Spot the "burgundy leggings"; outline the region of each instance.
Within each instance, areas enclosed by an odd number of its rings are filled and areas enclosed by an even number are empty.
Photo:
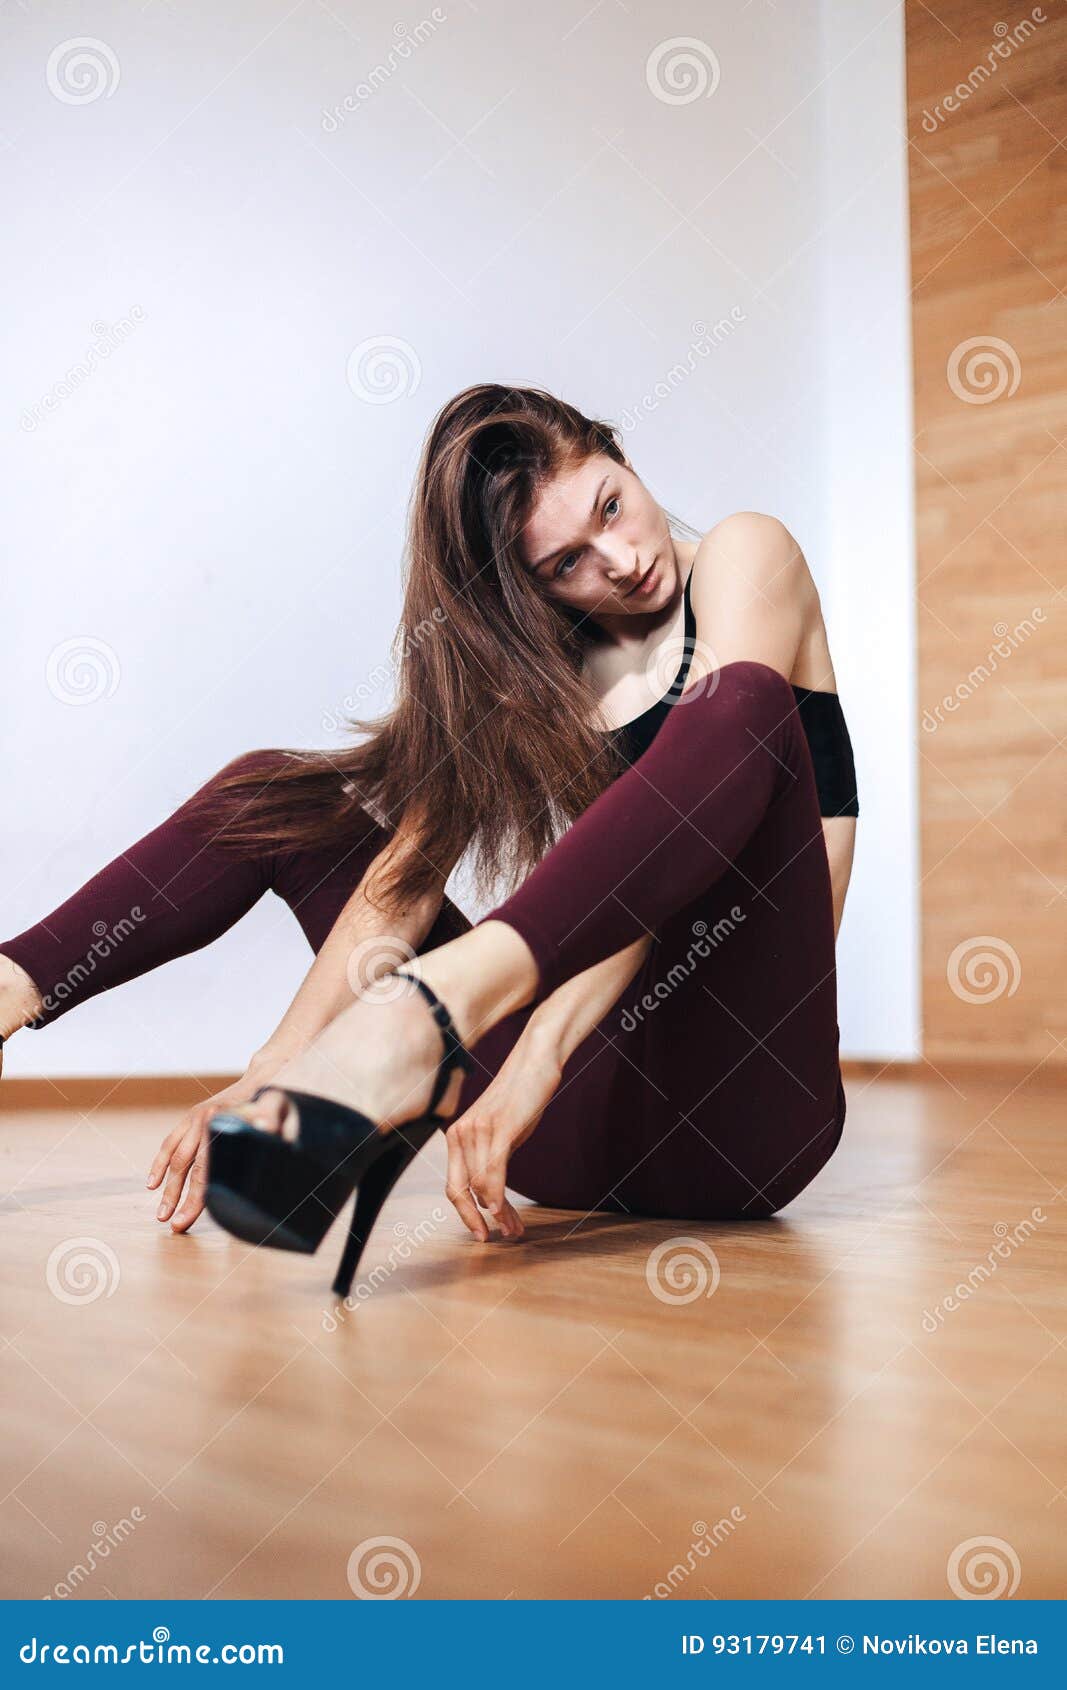
[[[528,943],[539,969],[535,1002],[503,1018],[478,1041],[456,1112],[463,1112],[490,1083],[537,1003],[562,983],[650,932],[654,942],[640,971],[574,1052],[534,1134],[512,1155],[507,1185],[521,1194],[556,1207],[697,1219],[767,1217],[792,1200],[825,1164],[840,1139],[846,1108],[839,1063],[832,895],[811,757],[789,682],[764,663],[732,662],[686,688],[649,748],[573,824],[511,897],[482,918],[508,921]],[[289,905],[316,951],[390,834],[372,830],[357,848],[233,854],[219,849],[182,806],[37,925],[0,945],[33,978],[47,1005],[35,1025],[45,1026],[75,1004],[215,940],[271,888]],[[430,950],[470,929],[469,920],[447,898],[420,951]],[[268,779],[276,751],[248,753]],[[94,945],[94,935],[116,933],[120,941]]]

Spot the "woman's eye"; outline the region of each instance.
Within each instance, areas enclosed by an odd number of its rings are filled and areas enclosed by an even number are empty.
[[[559,579],[563,573],[565,564],[571,559],[575,559],[575,565],[578,554],[567,554],[560,562],[553,574],[553,579]],[[620,506],[621,502],[619,496],[614,496],[605,504],[604,513],[607,514],[611,505]],[[567,571],[568,574],[573,571]]]

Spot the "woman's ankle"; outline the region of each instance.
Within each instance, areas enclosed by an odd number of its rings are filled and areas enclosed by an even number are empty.
[[[43,1001],[34,981],[13,959],[0,954],[0,1035],[5,1041],[39,1015],[44,1006]]]
[[[446,1004],[461,1039],[470,1047],[500,1020],[537,997],[538,969],[522,936],[503,922],[488,920],[434,950],[419,954],[404,965],[403,971],[422,977]]]

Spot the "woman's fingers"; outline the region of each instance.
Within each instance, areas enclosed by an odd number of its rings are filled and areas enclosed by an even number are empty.
[[[508,1148],[506,1136],[477,1115],[469,1114],[445,1133],[449,1159],[445,1192],[472,1232],[484,1242],[491,1235],[482,1210],[487,1208],[506,1238],[522,1236],[525,1230],[522,1221],[505,1194]]]
[[[448,1156],[445,1193],[456,1209],[460,1217],[476,1237],[483,1241],[488,1241],[489,1229],[470,1192],[470,1179],[465,1152],[459,1136],[450,1128],[445,1133]]]
[[[173,1148],[184,1134],[184,1126],[180,1125],[166,1135],[151,1165],[146,1183],[148,1189],[154,1189],[159,1183],[169,1165]]]
[[[501,1216],[507,1221],[510,1236],[520,1237],[524,1235],[525,1228],[520,1216],[509,1200],[505,1200],[505,1205]]]
[[[507,1164],[506,1154],[502,1144],[490,1135],[486,1140],[480,1140],[474,1169],[470,1183],[475,1196],[483,1207],[489,1210],[495,1219],[501,1220],[509,1206],[505,1194],[505,1180]]]
[[[497,1123],[479,1122],[475,1129],[475,1148],[466,1158],[472,1170],[471,1184],[474,1195],[500,1225],[505,1237],[520,1236],[524,1228],[505,1191],[508,1162],[513,1146],[509,1134]]]
[[[185,1196],[171,1221],[172,1228],[176,1231],[186,1231],[194,1222],[205,1208],[208,1158],[208,1141],[206,1132],[204,1132],[189,1170]]]
[[[200,1134],[194,1127],[171,1149],[168,1172],[156,1217],[161,1221],[168,1219],[178,1204],[187,1173],[196,1156],[200,1141]]]

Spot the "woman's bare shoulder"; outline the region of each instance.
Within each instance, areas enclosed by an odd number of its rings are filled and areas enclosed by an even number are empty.
[[[780,518],[767,513],[740,509],[720,519],[698,541],[693,558],[693,568],[705,576],[715,574],[725,581],[733,580],[755,591],[770,592],[777,603],[791,598],[800,603],[817,593],[814,579],[800,543]]]

